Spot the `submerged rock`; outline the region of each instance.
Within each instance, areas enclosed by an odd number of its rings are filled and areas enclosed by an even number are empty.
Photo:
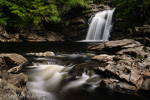
[[[115,56],[103,54],[99,55],[98,55],[92,58],[94,60],[103,61],[107,62],[108,61],[113,61],[113,59]]]
[[[84,63],[80,63],[82,64],[79,64],[73,67],[69,72],[69,74],[73,76],[74,77],[79,76],[83,76],[81,75],[85,72],[87,75],[91,76],[94,72],[94,67],[90,64]]]
[[[34,53],[26,53],[26,55],[39,56],[47,57],[51,57],[55,56],[54,52],[50,51],[45,51],[47,52],[42,53],[44,52]]]

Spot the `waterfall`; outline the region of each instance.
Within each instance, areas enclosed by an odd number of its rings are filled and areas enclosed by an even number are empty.
[[[109,35],[110,37],[110,32],[112,31],[113,23],[112,19],[114,11],[115,11],[115,8],[111,10],[107,10],[100,12],[96,13],[94,17],[93,15],[89,20],[90,24],[89,22],[89,27],[88,32],[86,38],[85,42],[86,41],[108,41]]]

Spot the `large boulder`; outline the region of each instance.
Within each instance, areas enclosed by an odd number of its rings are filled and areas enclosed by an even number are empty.
[[[2,79],[6,80],[7,82],[19,88],[22,87],[26,86],[26,84],[28,81],[28,76],[22,73],[14,74],[9,73],[7,70],[2,70],[1,73]]]
[[[4,79],[0,79],[0,99],[3,100],[35,100],[37,99],[33,99],[32,96],[32,95],[26,87],[23,88],[19,88],[9,83],[5,80]]]
[[[26,61],[27,63],[27,59],[21,55],[15,53],[11,53],[9,54],[0,54],[0,57],[4,58],[7,65],[8,64],[19,65],[23,65]]]

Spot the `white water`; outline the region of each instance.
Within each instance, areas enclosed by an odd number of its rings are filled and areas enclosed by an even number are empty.
[[[42,98],[38,100],[58,100],[57,95],[58,97],[59,92],[64,92],[69,89],[74,88],[80,87],[82,85],[89,79],[89,76],[84,73],[83,74],[81,77],[79,77],[75,80],[70,81],[66,82],[62,87],[61,84],[64,79],[68,79],[69,77],[69,75],[67,73],[68,69],[69,71],[71,67],[66,67],[58,65],[40,65],[34,64],[37,66],[29,66],[29,68],[33,68],[35,69],[30,69],[28,72],[29,79],[32,80],[27,83],[27,86],[32,93],[32,94],[41,96],[45,96],[47,98]]]
[[[110,32],[112,31],[113,23],[112,19],[114,11],[115,11],[115,8],[111,10],[104,10],[106,11],[96,13],[94,17],[90,18],[90,23],[91,21],[86,38],[87,39],[83,41],[87,42],[89,41],[92,42],[96,42],[100,41],[98,42],[103,41],[108,41],[109,35],[110,37]]]
[[[64,91],[71,88],[75,88],[80,86],[85,83],[87,82],[85,81],[89,79],[89,76],[84,73],[83,73],[81,77],[78,79],[74,81],[68,83],[62,90],[63,91]]]
[[[64,68],[63,66],[55,65],[41,65],[37,66],[34,66],[32,67],[36,69],[31,69],[29,73],[29,78],[33,81],[29,81],[27,85],[27,86],[29,89],[34,95],[44,96],[47,98],[42,98],[42,100],[57,100],[55,96],[55,95],[54,91],[57,90],[58,86],[59,88],[60,83],[63,78],[63,75],[67,73],[63,72],[61,72]]]

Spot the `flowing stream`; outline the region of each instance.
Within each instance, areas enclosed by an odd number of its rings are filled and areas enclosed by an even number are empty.
[[[74,64],[81,63],[75,60],[83,58],[87,63],[89,59],[90,58],[94,55],[92,54],[60,54],[62,55],[58,55],[54,58],[44,58],[38,57],[40,58],[35,58],[35,61],[31,62],[34,64],[31,66],[26,66],[27,69],[26,69],[25,73],[28,74],[29,78],[29,83],[28,81],[27,86],[32,93],[32,94],[41,96],[45,96],[42,98],[42,97],[39,99],[44,100],[65,100],[66,97],[61,97],[59,96],[63,96],[69,91],[79,89],[86,84],[86,81],[95,75],[91,76],[87,75],[85,72],[80,76],[73,77],[67,73],[76,65]],[[92,91],[95,87],[91,85],[88,89],[87,87],[88,90]],[[65,62],[66,58],[70,58],[67,61],[69,62]],[[73,59],[74,61],[74,62],[72,61]],[[86,58],[89,57],[88,59]],[[62,64],[64,65],[59,65]]]
[[[31,94],[37,95],[39,96],[38,100],[145,100],[137,96],[128,94],[124,94],[116,92],[115,91],[104,88],[98,88],[98,86],[97,82],[101,81],[101,79],[105,77],[100,75],[95,72],[93,74],[89,75],[85,69],[84,70],[81,76],[77,75],[76,76],[69,74],[70,70],[71,70],[77,65],[83,63],[87,63],[87,65],[99,66],[98,65],[100,64],[98,62],[94,62],[90,59],[95,55],[91,53],[77,53],[67,54],[57,53],[55,57],[32,57],[30,59],[32,58],[32,65],[30,66],[26,66],[26,67],[23,72],[29,76],[29,81],[27,84],[28,89],[33,93]]]

